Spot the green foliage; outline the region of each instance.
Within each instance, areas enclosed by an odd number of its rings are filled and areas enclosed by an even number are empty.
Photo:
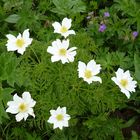
[[[137,80],[140,80],[140,66],[139,61],[140,63],[140,58],[138,54],[136,54],[134,55],[134,59],[135,71],[135,75]]]
[[[100,1],[86,0],[2,0],[0,3],[0,22],[2,26],[0,29],[0,110],[0,138],[8,140],[13,140],[17,139],[22,140],[44,140],[48,139],[53,140],[118,140],[128,139],[137,140],[139,137],[136,131],[133,127],[139,118],[140,111],[139,107],[140,103],[140,46],[140,38],[138,35],[135,39],[132,34],[133,31],[140,31],[140,21],[139,14],[140,2],[133,0],[98,0]],[[51,63],[51,55],[47,53],[47,49],[56,38],[61,38],[60,35],[52,33],[54,32],[52,25],[53,21],[61,21],[65,17],[72,18],[72,29],[75,30],[76,34],[69,37],[70,43],[70,47],[77,46],[77,54],[73,63],[63,64],[60,62]],[[33,99],[37,102],[34,108],[36,118],[29,117],[26,121],[16,122],[13,114],[6,114],[7,102],[11,100],[13,96],[16,92],[19,96],[25,91],[29,91]],[[111,79],[111,77],[115,76],[115,72],[119,67],[125,70],[130,70],[132,76],[137,82],[139,86],[136,88],[136,92],[132,94],[130,99],[127,99],[125,95],[121,93],[119,88],[115,85]],[[92,59],[95,59],[96,63],[101,64],[102,69],[100,75],[102,79],[102,84],[95,82],[89,85],[83,79],[78,77],[77,66],[78,68],[78,61],[88,62]],[[21,55],[16,52],[7,52],[5,44],[7,43],[6,34],[12,34],[16,36],[28,28],[30,29],[30,35],[33,40],[32,44],[27,48],[23,55]],[[67,112],[71,117],[68,128],[64,128],[62,131],[58,129],[53,130],[52,125],[47,122],[51,109],[56,109],[58,106],[67,107]],[[104,32],[99,32],[99,26],[104,23],[107,27]],[[125,130],[130,127],[131,137],[124,134],[122,130]],[[104,12],[109,12],[111,17],[104,17]],[[124,114],[131,108],[132,110],[129,115]]]
[[[55,5],[55,9],[54,7],[51,11],[58,14],[65,16],[66,16],[70,14],[71,15],[76,14],[81,12],[85,12],[86,8],[84,2],[80,0],[73,0],[75,1],[67,0],[58,0],[60,1],[56,0],[52,0],[54,5]]]
[[[14,14],[9,16],[5,19],[6,22],[11,23],[17,23],[17,22],[20,18],[18,15]]]

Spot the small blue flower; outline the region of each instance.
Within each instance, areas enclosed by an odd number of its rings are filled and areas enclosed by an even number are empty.
[[[110,17],[110,13],[108,12],[104,12],[104,17]]]
[[[106,25],[105,24],[101,24],[99,28],[99,32],[104,32],[106,29]]]
[[[135,32],[132,32],[133,38],[136,38],[137,37],[139,33],[137,31],[133,31]]]

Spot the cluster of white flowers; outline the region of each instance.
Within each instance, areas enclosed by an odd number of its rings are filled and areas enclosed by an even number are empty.
[[[16,114],[16,121],[18,122],[22,120],[23,118],[25,122],[27,118],[30,115],[34,117],[35,119],[35,113],[34,115],[33,107],[35,106],[36,102],[37,101],[34,101],[31,97],[30,93],[29,92],[25,92],[22,94],[22,98],[20,97],[16,94],[13,96],[13,101],[9,101],[7,104],[8,108],[7,107],[6,112],[8,112],[12,114]],[[68,120],[70,119],[70,115],[66,114],[66,107],[61,108],[59,107],[58,106],[57,110],[50,110],[51,116],[48,121],[49,123],[53,123],[54,125],[54,129],[58,127],[61,129],[64,127],[68,127]]]
[[[55,22],[51,25],[54,27],[54,33],[58,33],[62,35],[65,39],[64,40],[56,39],[56,40],[52,42],[52,46],[47,47],[47,52],[51,54],[51,60],[52,62],[61,61],[63,65],[64,63],[74,62],[74,58],[76,55],[76,47],[69,48],[69,39],[66,39],[70,34],[75,34],[75,30],[68,30],[71,28],[71,24],[72,20],[67,18],[62,19],[62,24]],[[16,121],[18,122],[22,120],[22,119],[26,120],[29,115],[35,117],[35,115],[33,109],[36,103],[31,97],[30,93],[29,92],[25,92],[22,94],[22,98],[20,97],[16,94],[13,96],[13,101],[9,101],[7,104],[8,108],[7,107],[6,112],[8,112],[12,114],[16,114]],[[95,76],[100,73],[101,68],[100,64],[96,64],[95,60],[90,60],[87,64],[87,65],[83,62],[79,61],[78,63],[78,67],[77,71],[78,71],[79,78],[83,78],[83,80],[90,84],[97,81],[101,83],[102,83],[102,79],[98,76]],[[21,54],[23,55],[23,54],[27,47],[31,44],[33,39],[29,37],[29,29],[26,29],[23,33],[23,35],[20,34],[16,37],[10,34],[6,35],[8,39],[6,46],[8,51],[16,51]],[[112,77],[111,79],[118,85],[121,90],[121,92],[125,94],[129,99],[130,97],[130,92],[135,92],[135,90],[137,82],[132,80],[134,79],[131,76],[129,71],[124,72],[124,70],[120,68],[119,68],[116,73],[116,77]],[[70,119],[70,115],[66,114],[66,107],[62,107],[62,108],[59,107],[55,110],[50,110],[50,114],[51,114],[50,118],[48,120],[49,123],[54,124],[53,129],[58,128],[62,129],[64,127],[68,127],[68,122]]]
[[[65,40],[65,39],[61,41],[62,40],[58,39],[57,40],[52,42],[52,46],[49,46],[47,50],[47,52],[51,54],[52,55],[51,60],[53,62],[55,62],[61,60],[61,61],[63,64],[67,63],[75,61],[74,60],[74,58],[76,54],[76,51],[74,51],[78,48],[75,47],[69,48],[69,39]],[[65,18],[62,20],[62,24],[58,23],[60,22],[55,22],[51,25],[54,27],[54,33],[56,33],[60,34],[66,38],[71,34],[75,34],[75,31],[73,30],[68,30],[71,28],[71,24],[72,20],[67,18]]]

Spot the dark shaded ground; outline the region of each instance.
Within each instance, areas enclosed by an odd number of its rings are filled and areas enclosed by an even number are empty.
[[[135,131],[139,136],[140,134],[140,116],[137,112],[132,109],[131,109],[125,108],[127,109],[118,110],[113,113],[113,116],[118,118],[124,120],[124,122],[128,122],[129,120],[134,118],[134,122],[132,121],[132,125],[131,122],[129,123],[131,124],[129,127],[122,128],[122,132],[124,137],[126,140],[130,140],[132,136],[132,131]]]

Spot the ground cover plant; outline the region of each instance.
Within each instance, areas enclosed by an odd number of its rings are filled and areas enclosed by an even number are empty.
[[[0,21],[1,25],[0,32],[0,139],[7,140],[71,140],[138,140],[140,133],[140,51],[140,39],[139,35],[140,29],[140,0],[0,0]]]

